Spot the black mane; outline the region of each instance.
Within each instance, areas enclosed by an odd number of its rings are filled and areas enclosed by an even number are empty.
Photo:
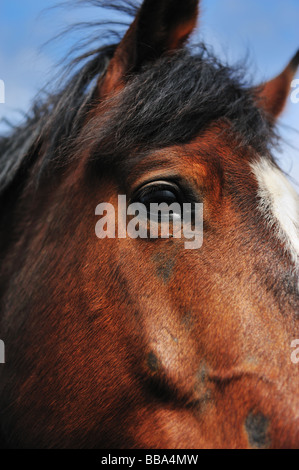
[[[42,170],[46,168],[49,162],[56,164],[62,164],[67,160],[71,144],[94,145],[103,156],[125,154],[137,146],[147,148],[157,148],[189,141],[210,123],[223,118],[232,124],[232,128],[241,136],[242,144],[252,146],[256,151],[266,153],[274,141],[275,133],[270,122],[256,105],[253,89],[243,82],[244,71],[224,65],[211,54],[204,45],[198,45],[191,50],[185,49],[170,56],[166,56],[145,67],[140,74],[130,80],[121,95],[121,99],[114,105],[106,115],[102,116],[102,121],[93,120],[87,132],[78,139],[83,120],[92,105],[92,96],[95,85],[99,77],[104,74],[117,44],[113,44],[91,50],[75,60],[76,65],[83,59],[83,64],[76,73],[72,74],[58,93],[49,95],[42,101],[35,104],[29,116],[24,124],[15,128],[9,137],[0,137],[0,192],[4,191],[14,180],[17,174],[29,165],[38,148],[43,148]],[[134,16],[136,12],[136,2],[125,0],[110,2],[98,0],[90,0],[90,3],[115,9]]]

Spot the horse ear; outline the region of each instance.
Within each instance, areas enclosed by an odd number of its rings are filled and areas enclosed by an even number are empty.
[[[104,79],[99,85],[99,91],[101,96],[106,95],[123,86],[127,76],[137,72],[145,64],[155,60],[165,53],[181,48],[187,40],[196,26],[197,21],[199,0],[144,0],[134,21],[121,42],[116,49],[113,57],[110,62]]]
[[[276,119],[280,115],[284,108],[286,104],[288,96],[290,92],[291,84],[299,65],[299,49],[296,54],[281,74],[276,77],[263,85],[259,87],[258,100],[258,105],[262,107],[272,118]]]

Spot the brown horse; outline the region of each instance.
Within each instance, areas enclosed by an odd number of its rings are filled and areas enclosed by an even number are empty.
[[[36,106],[31,117],[9,137],[1,138],[0,168],[1,204],[1,324],[0,337],[5,343],[6,364],[0,364],[1,436],[2,447],[75,448],[291,448],[299,446],[299,421],[298,366],[291,361],[292,341],[299,338],[299,199],[270,154],[277,140],[274,123],[284,107],[299,60],[299,52],[278,77],[260,87],[246,86],[240,72],[220,63],[202,44],[192,50],[185,45],[197,22],[198,0],[144,0],[121,43],[93,51],[63,89]],[[95,207],[104,201],[118,208],[118,195],[126,195],[128,202],[203,203],[203,246],[197,250],[186,250],[183,238],[96,238]]]

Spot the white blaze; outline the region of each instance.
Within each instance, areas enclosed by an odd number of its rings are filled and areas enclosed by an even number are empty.
[[[261,158],[260,160],[252,164],[251,167],[257,179],[259,187],[258,195],[261,199],[260,208],[266,218],[268,223],[289,252],[295,265],[299,266],[299,197],[294,189],[282,172],[270,161],[265,158]]]

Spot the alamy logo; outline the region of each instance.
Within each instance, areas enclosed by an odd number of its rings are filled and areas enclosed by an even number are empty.
[[[164,202],[160,203],[152,203],[147,206],[139,202],[133,203],[127,206],[126,196],[120,194],[118,198],[117,217],[114,206],[110,203],[102,203],[97,206],[94,214],[101,217],[95,227],[96,236],[100,239],[111,238],[130,238],[134,239],[141,238],[146,239],[169,238],[184,238],[184,243],[185,249],[197,249],[201,247],[203,243],[203,203],[185,203],[181,204],[177,203],[168,204]]]
[[[299,339],[295,339],[297,340],[292,341],[291,346],[291,348],[295,348],[291,355],[291,360],[293,364],[298,364],[299,362]]]
[[[3,80],[0,80],[0,104],[4,104],[5,102],[5,85]]]
[[[0,364],[4,364],[5,362],[5,346],[3,341],[1,339],[0,342]]]
[[[295,89],[291,94],[291,99],[292,103],[296,104],[299,103],[299,79],[296,79],[292,81],[291,86],[292,88],[296,88]]]

